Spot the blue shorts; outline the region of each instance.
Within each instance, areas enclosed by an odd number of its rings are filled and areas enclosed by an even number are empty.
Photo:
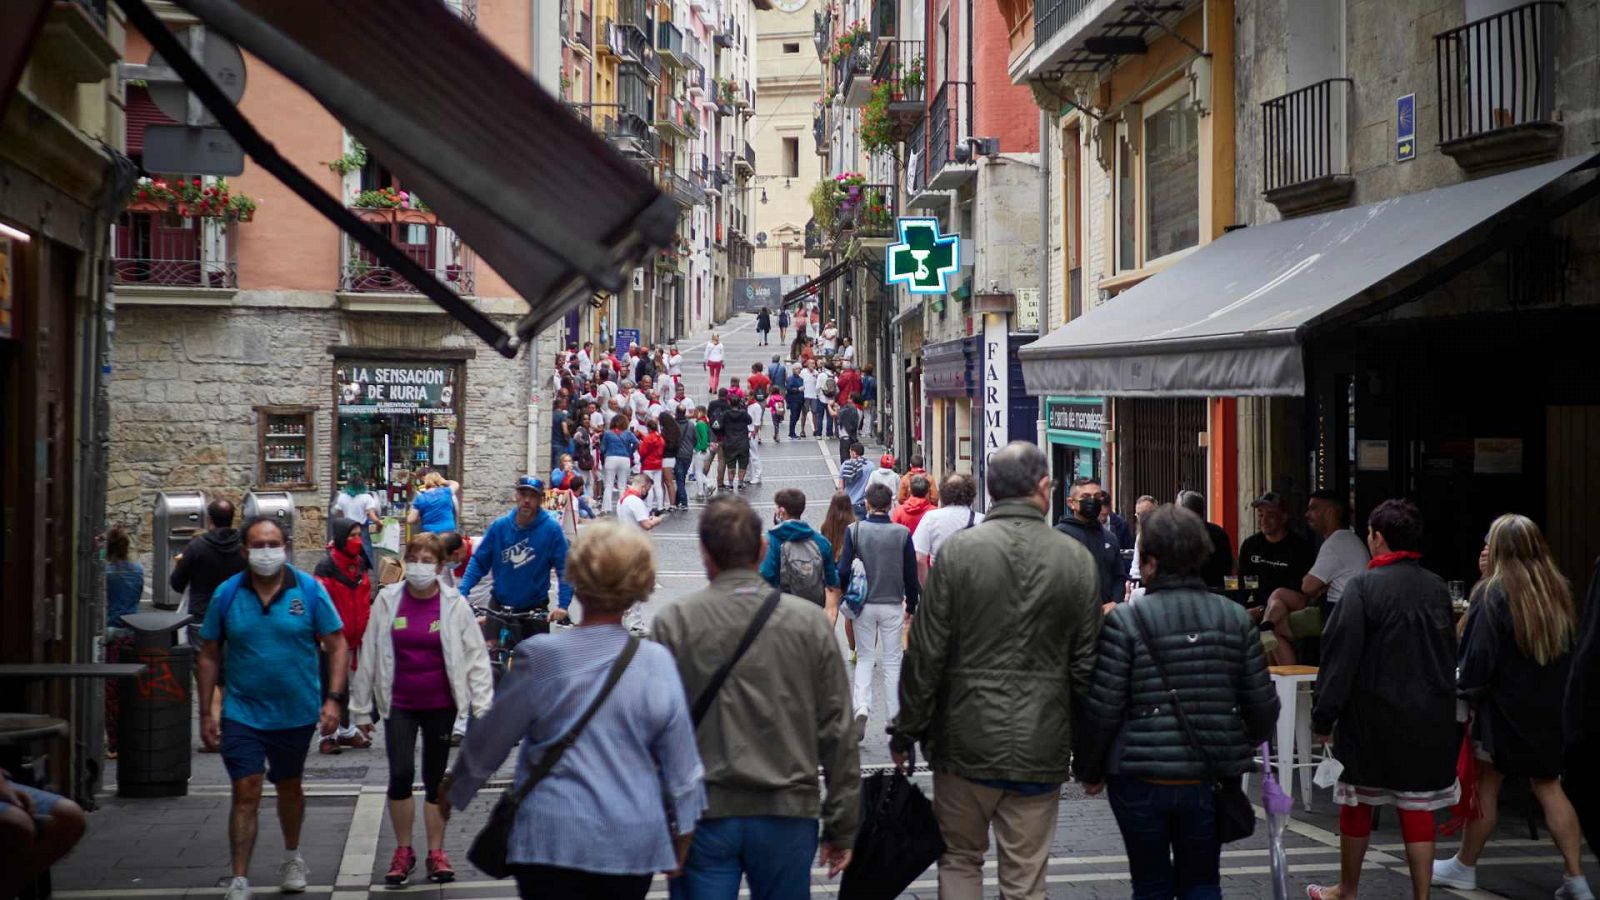
[[[301,777],[309,750],[309,742],[316,728],[316,723],[293,728],[269,730],[258,729],[224,717],[221,723],[220,754],[231,780],[238,781],[266,771],[268,781],[275,784]]]
[[[58,802],[62,800],[61,796],[33,787],[11,781],[9,786],[19,794],[25,794],[31,798],[34,806],[33,817],[36,822],[41,822],[50,818]],[[14,807],[11,803],[0,799],[0,813]]]

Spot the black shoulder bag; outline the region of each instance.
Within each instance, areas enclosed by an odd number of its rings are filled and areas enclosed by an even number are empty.
[[[693,724],[697,728],[707,713],[734,666],[746,653],[777,607],[781,593],[774,588],[757,612],[744,633],[731,658],[718,669],[697,698],[691,710]]]
[[[1173,710],[1190,743],[1200,755],[1204,762],[1212,783],[1214,806],[1214,827],[1219,843],[1230,843],[1249,836],[1253,833],[1256,821],[1254,811],[1242,787],[1242,778],[1238,775],[1225,775],[1218,770],[1206,746],[1201,740],[1181,705],[1178,693],[1171,683],[1155,644],[1136,605],[1130,612],[1142,640],[1149,652],[1163,685],[1169,696]]]
[[[518,807],[527,796],[552,770],[566,751],[572,746],[614,688],[638,650],[640,639],[631,634],[625,646],[611,667],[599,693],[565,735],[548,747],[521,786],[504,792],[493,809],[487,822],[473,840],[467,855],[470,862],[492,878],[501,879],[510,875],[507,853]]]

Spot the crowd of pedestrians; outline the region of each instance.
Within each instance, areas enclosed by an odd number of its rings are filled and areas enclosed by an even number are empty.
[[[397,576],[380,585],[373,568],[376,507],[358,479],[333,504],[324,556],[307,572],[289,564],[283,527],[263,517],[234,528],[233,506],[217,500],[171,575],[198,620],[201,738],[231,779],[229,900],[247,899],[264,781],[276,786],[283,893],[305,891],[310,873],[300,851],[306,754],[364,749],[382,727],[395,848],[385,881],[404,886],[416,873],[414,781],[422,783],[423,877],[441,883],[455,879],[444,830],[515,753],[507,860],[523,897],[645,897],[656,873],[668,873],[673,898],[808,897],[814,859],[831,879],[849,868],[862,818],[860,756],[881,675],[890,755],[902,767],[919,751],[933,774],[932,811],[945,848],[937,863],[940,897],[982,898],[992,834],[1002,897],[1043,898],[1064,783],[1107,796],[1125,847],[1135,898],[1220,898],[1220,850],[1254,819],[1240,787],[1281,714],[1268,663],[1319,662],[1311,729],[1339,764],[1340,880],[1307,888],[1310,898],[1356,898],[1377,807],[1394,806],[1416,898],[1435,884],[1471,891],[1507,776],[1529,783],[1563,861],[1559,900],[1593,900],[1580,866],[1582,838],[1600,826],[1594,759],[1600,748],[1600,568],[1581,607],[1532,520],[1507,514],[1488,527],[1478,581],[1463,611],[1423,563],[1423,513],[1405,499],[1377,505],[1359,537],[1339,494],[1312,493],[1301,529],[1277,492],[1253,502],[1258,528],[1237,553],[1197,492],[1136,499],[1128,522],[1093,478],[1057,486],[1037,445],[1013,442],[986,460],[984,513],[970,474],[930,474],[921,455],[866,457],[872,378],[833,323],[784,310],[757,319],[760,346],[775,323],[792,353],[723,381],[727,350],[714,334],[703,353],[711,390],[703,405],[684,387],[678,348],[570,346],[559,359],[549,481],[530,473],[514,483],[515,504],[474,541],[460,532],[459,484],[424,474]],[[769,524],[735,490],[761,481],[760,444],[780,440],[786,418],[789,437],[837,438],[841,460],[832,497],[813,528],[803,490],[780,488]],[[60,858],[83,831],[81,809],[0,778],[0,820],[19,873]],[[687,500],[699,484],[698,551],[707,586],[656,611],[644,641],[635,608],[658,588],[651,532]],[[135,609],[143,577],[119,528],[107,534],[109,628]],[[1454,807],[1464,840],[1453,859],[1433,858],[1437,816]],[[572,538],[559,517],[566,503],[601,511]],[[22,826],[53,815],[60,824],[18,845]],[[577,625],[515,633],[505,621]]]

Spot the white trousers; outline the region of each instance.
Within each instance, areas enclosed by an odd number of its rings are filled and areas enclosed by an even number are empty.
[[[858,661],[854,672],[853,703],[855,715],[870,715],[872,707],[872,686],[875,665],[881,660],[883,670],[888,718],[892,721],[899,711],[898,686],[902,660],[901,634],[903,619],[901,604],[869,603],[864,605],[854,624]]]
[[[603,508],[606,512],[613,512],[621,495],[626,491],[632,464],[630,457],[610,456],[605,459],[604,468],[604,478],[605,488]]]
[[[647,470],[643,473],[651,479],[652,484],[645,498],[647,508],[653,510],[660,509],[666,506],[662,482],[663,470]]]
[[[747,481],[758,482],[762,479],[763,466],[759,450],[759,436],[753,436],[750,443],[748,468],[746,476]]]

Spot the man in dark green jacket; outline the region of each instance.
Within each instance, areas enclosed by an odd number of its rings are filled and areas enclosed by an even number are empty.
[[[1015,441],[989,458],[987,480],[992,504],[982,524],[955,534],[942,545],[914,618],[899,687],[901,709],[892,726],[891,750],[898,765],[915,742],[922,742],[934,775],[934,808],[948,849],[939,861],[939,895],[946,900],[964,900],[983,896],[982,865],[991,824],[995,830],[1001,894],[1008,898],[1044,898],[1046,862],[1056,828],[1061,784],[1069,778],[1072,710],[1090,687],[1101,617],[1095,563],[1082,544],[1052,528],[1046,519],[1052,483],[1044,453],[1034,444]]]

